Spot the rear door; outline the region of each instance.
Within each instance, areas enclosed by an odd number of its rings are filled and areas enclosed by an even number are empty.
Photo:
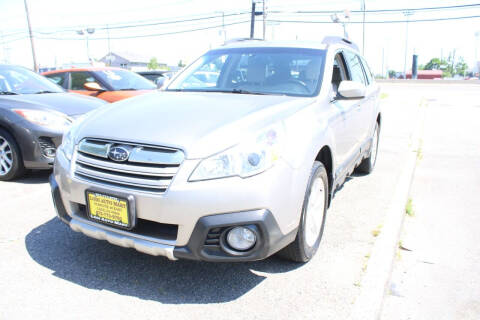
[[[359,153],[368,133],[368,122],[366,122],[368,115],[371,111],[368,105],[368,88],[365,98],[351,99],[353,106],[353,111],[350,116],[352,117],[350,122],[351,124],[350,133],[353,135],[352,138],[355,142],[355,153]],[[350,76],[350,80],[356,82],[360,83],[368,87],[368,84],[359,56],[355,53],[345,49],[345,57]]]
[[[334,131],[335,137],[336,166],[338,170],[337,174],[341,174],[351,161],[358,151],[357,149],[358,145],[356,138],[356,133],[352,132],[354,127],[355,129],[357,120],[355,107],[358,102],[357,100],[345,99],[338,95],[338,88],[341,82],[342,81],[351,79],[350,73],[346,64],[346,60],[343,51],[338,51],[335,57],[332,75],[331,94],[332,100],[330,104],[335,115],[332,119],[332,127]]]
[[[361,61],[368,84],[365,96],[366,100],[364,104],[364,110],[362,113],[362,121],[365,126],[365,134],[364,141],[361,148],[368,148],[371,138],[373,134],[374,126],[376,122],[377,112],[378,97],[379,93],[379,88],[368,65],[363,57],[359,56]]]

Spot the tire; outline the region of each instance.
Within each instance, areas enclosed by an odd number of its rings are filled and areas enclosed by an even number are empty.
[[[329,192],[327,172],[323,164],[315,160],[311,173],[305,195],[300,222],[295,240],[290,244],[279,252],[281,257],[297,262],[308,262],[315,254],[319,246],[323,234],[328,204],[328,196]],[[311,215],[315,213],[318,215]]]
[[[361,173],[368,174],[372,172],[375,166],[378,153],[379,133],[380,132],[378,122],[377,122],[375,126],[375,128],[372,141],[372,145],[369,152],[369,156],[367,158],[363,159],[359,166],[357,167],[356,172]]]
[[[6,131],[0,128],[0,181],[7,181],[19,178],[26,172],[23,162],[22,156],[19,149],[18,145],[13,137]]]

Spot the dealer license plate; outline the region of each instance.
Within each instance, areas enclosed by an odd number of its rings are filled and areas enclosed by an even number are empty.
[[[91,219],[108,224],[124,228],[130,228],[132,223],[129,211],[129,204],[127,199],[125,199],[113,196],[95,192],[87,191],[86,194],[87,200],[88,214]]]

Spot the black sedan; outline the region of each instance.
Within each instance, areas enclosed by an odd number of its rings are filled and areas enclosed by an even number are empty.
[[[63,133],[75,119],[88,112],[105,104],[103,100],[66,92],[60,87],[43,77],[23,67],[0,64],[0,181],[12,180],[23,175],[27,169],[48,169],[52,167],[55,155],[56,149],[61,143]]]

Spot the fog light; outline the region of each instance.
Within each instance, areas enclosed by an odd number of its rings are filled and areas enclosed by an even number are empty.
[[[54,158],[56,153],[56,149],[54,148],[47,148],[43,150],[45,155],[45,156],[49,157]]]
[[[233,249],[241,251],[245,251],[251,249],[255,245],[256,241],[256,236],[254,232],[250,229],[245,227],[235,227],[229,231],[226,238],[228,245],[232,247]]]

